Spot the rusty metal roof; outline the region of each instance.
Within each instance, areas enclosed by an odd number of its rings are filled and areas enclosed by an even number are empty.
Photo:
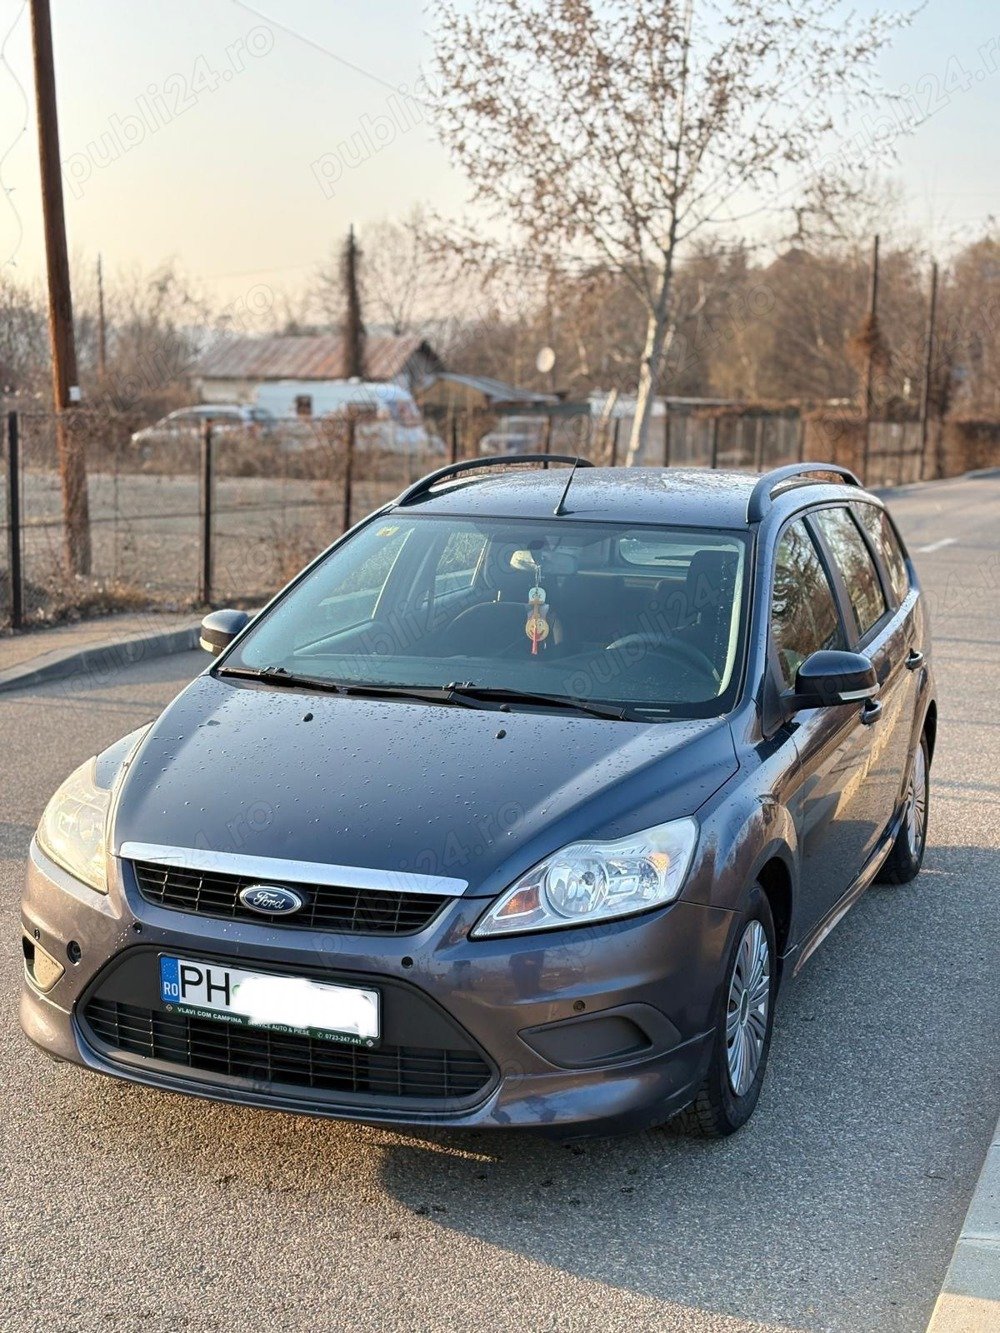
[[[344,339],[338,334],[295,335],[235,338],[218,344],[202,356],[196,364],[193,373],[202,379],[317,380],[336,380],[347,378]],[[420,353],[436,367],[440,367],[441,361],[421,336],[415,335],[368,336],[365,350],[366,378],[373,380],[392,380],[403,374],[413,355]]]

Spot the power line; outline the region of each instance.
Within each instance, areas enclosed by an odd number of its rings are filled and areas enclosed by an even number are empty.
[[[394,84],[362,66],[351,61],[294,28],[249,5],[243,0],[233,0],[234,4],[298,40],[313,49],[333,59],[342,65],[402,97],[406,97],[423,104],[421,98],[403,88]]]

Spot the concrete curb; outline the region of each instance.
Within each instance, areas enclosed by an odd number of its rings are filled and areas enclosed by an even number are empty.
[[[133,634],[81,649],[71,647],[53,650],[0,672],[0,692],[32,687],[58,680],[107,676],[129,666],[198,647],[200,620],[189,625],[167,631]]]
[[[928,1326],[927,1333],[996,1333],[1000,1326],[1000,1123],[996,1129],[941,1291]]]

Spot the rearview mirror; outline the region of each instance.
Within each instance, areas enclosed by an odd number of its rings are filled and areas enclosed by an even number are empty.
[[[231,643],[247,624],[251,618],[249,613],[241,610],[227,609],[214,611],[205,616],[201,622],[199,642],[201,647],[216,656]]]
[[[809,656],[797,670],[794,689],[784,697],[794,710],[863,702],[877,696],[880,687],[874,667],[868,658],[861,654],[836,650],[820,650]]]

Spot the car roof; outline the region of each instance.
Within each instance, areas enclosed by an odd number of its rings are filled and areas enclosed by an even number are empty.
[[[576,469],[563,510],[565,517],[583,520],[721,528],[746,528],[749,501],[761,474],[690,468],[621,468],[590,467]],[[479,474],[444,483],[409,502],[413,510],[438,515],[535,519],[551,517],[569,478],[569,469],[563,466],[547,469],[539,467]],[[766,516],[780,518],[811,503],[833,500],[875,499],[859,487],[833,483],[799,482],[778,487]]]

